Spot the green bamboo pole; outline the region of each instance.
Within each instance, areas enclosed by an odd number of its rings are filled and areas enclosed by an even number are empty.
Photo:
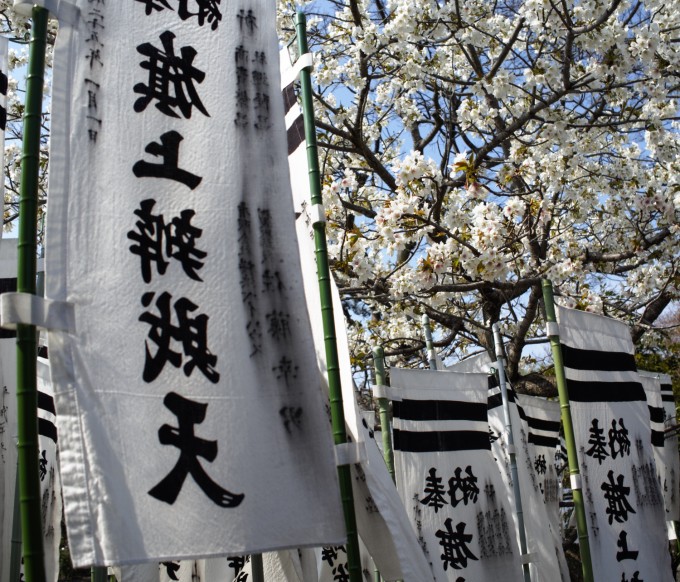
[[[252,582],[264,582],[264,578],[263,561],[262,554],[252,554],[251,557],[251,562]]]
[[[495,322],[492,326],[497,362],[497,372],[502,399],[507,447],[509,454],[514,497],[520,543],[520,549],[522,556],[527,556],[527,541],[520,487],[516,458],[510,411],[505,372],[505,362],[499,324]],[[523,561],[522,568],[525,582],[531,582],[529,562]]]
[[[389,410],[389,402],[387,398],[378,398],[379,415],[381,428],[383,447],[383,455],[390,475],[394,483],[395,480],[394,457],[390,425]],[[379,346],[373,349],[373,356],[375,376],[375,382],[377,386],[386,386],[386,378],[384,360],[384,349]]]
[[[19,491],[19,481],[18,462],[15,483],[15,489],[12,528],[11,554],[10,557],[10,582],[19,582],[21,573],[21,525],[20,514]]]
[[[561,411],[561,415],[567,453],[570,479],[573,497],[584,582],[594,582],[592,568],[587,526],[578,462],[565,374],[559,337],[559,333],[553,333],[548,329],[548,334],[554,363],[556,379]],[[542,280],[542,287],[547,324],[555,323],[556,319],[552,283],[548,280]]]
[[[37,395],[37,339],[35,326],[20,324],[17,328],[17,403],[18,425],[18,453],[23,557],[26,582],[45,582],[45,576],[41,516],[40,484],[38,466]],[[40,153],[40,142],[48,12],[42,8],[34,6],[26,85],[26,101],[23,121],[24,133],[22,154],[19,215],[17,292],[36,293],[36,242]]]
[[[108,571],[107,567],[91,567],[91,582],[108,582]]]
[[[433,343],[432,334],[429,317],[425,314],[422,317],[421,321],[425,336],[426,340],[426,345],[429,367],[432,370],[437,370],[437,365],[435,353]]]
[[[313,223],[315,251],[320,294],[328,379],[330,396],[331,418],[334,442],[336,446],[347,442],[340,378],[339,362],[335,331],[325,226],[325,222],[317,221]],[[311,74],[307,68],[303,68],[300,73],[301,95],[307,150],[307,157],[311,195],[311,202],[313,206],[322,204],[320,173],[318,161],[312,95]],[[342,464],[338,468],[338,472],[347,536],[346,545],[350,582],[361,582],[361,568],[356,519],[354,508],[350,467]],[[305,14],[297,11],[296,18],[296,28],[299,54],[304,56],[308,51]]]

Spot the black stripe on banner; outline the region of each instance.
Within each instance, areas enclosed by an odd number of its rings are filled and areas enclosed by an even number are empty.
[[[662,394],[662,401],[665,402],[675,402],[674,396],[671,394]]]
[[[418,453],[423,452],[457,451],[466,450],[491,450],[491,445],[488,432],[475,431],[450,431],[428,432],[413,432],[393,429],[393,440],[395,450]]]
[[[282,94],[284,99],[284,117],[286,113],[287,114],[297,101],[297,99],[293,82],[288,85],[282,90]]]
[[[651,439],[652,445],[659,448],[663,448],[665,445],[664,433],[660,431],[651,430]]]
[[[664,409],[661,407],[656,407],[648,406],[650,414],[650,422],[663,423],[664,421]]]
[[[490,410],[500,406],[502,406],[502,395],[503,394],[499,393],[488,397],[487,402],[487,408]],[[514,391],[508,390],[508,402],[515,402],[515,398]],[[519,415],[521,416],[523,413],[523,408]]]
[[[393,401],[393,417],[404,420],[423,421],[446,420],[481,421],[486,422],[488,418],[486,405],[482,403],[473,403],[454,401],[414,400]]]
[[[532,417],[527,417],[527,420],[529,427],[537,430],[548,431],[556,433],[559,433],[560,425],[560,421],[552,421],[534,418]]]
[[[16,292],[17,288],[17,278],[0,278],[0,294],[8,292]],[[16,338],[16,330],[4,329],[0,328],[0,339]]]
[[[567,379],[567,386],[570,400],[574,401],[589,402],[612,402],[635,401],[647,401],[642,384],[638,382],[592,382],[578,381]]]
[[[538,446],[543,446],[552,448],[556,448],[559,443],[559,437],[550,437],[542,435],[538,435],[530,432],[528,435],[528,442]]]
[[[56,411],[53,397],[49,395],[42,392],[38,391],[38,408],[56,415]]]
[[[57,430],[55,425],[50,421],[42,418],[38,418],[38,434],[50,439],[57,443]]]
[[[672,393],[672,384],[666,384],[662,383],[661,385],[660,383],[660,388],[661,392],[665,392]]]
[[[302,114],[295,119],[295,120],[291,126],[287,130],[288,155],[290,155],[296,151],[301,144],[305,141],[304,128],[304,120]]]
[[[561,348],[563,356],[564,366],[570,368],[577,370],[600,371],[637,371],[634,355],[622,352],[609,352],[593,350],[585,350],[571,347],[561,344]]]

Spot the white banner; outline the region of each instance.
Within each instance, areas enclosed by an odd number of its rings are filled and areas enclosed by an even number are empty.
[[[534,453],[531,442],[536,440],[525,412],[517,403],[517,395],[508,383],[508,406],[512,428],[519,487],[521,498],[529,564],[532,582],[569,581],[569,571],[564,553],[557,514],[553,517],[545,500],[543,469],[551,461],[545,461],[545,457]],[[491,449],[505,483],[504,493],[513,512],[518,544],[520,544],[518,518],[515,509],[515,496],[510,457],[506,434],[506,424],[501,392],[496,377],[492,375],[488,395],[488,409],[491,445]],[[492,361],[487,353],[482,353],[447,368],[456,372],[486,372],[497,367],[498,363]],[[559,406],[557,424],[550,425],[550,429],[559,431]],[[558,512],[558,504],[555,490],[554,507]],[[547,428],[540,421],[532,424]],[[554,487],[558,486],[555,478]]]
[[[513,510],[504,491],[505,486],[491,454],[487,408],[488,375],[399,369],[391,368],[391,387],[398,390],[403,400],[393,403],[395,462],[397,485],[420,543],[429,559],[436,581],[491,580],[521,581],[523,577],[513,518]]]
[[[676,521],[680,521],[680,460],[678,438],[677,433],[673,433],[671,437],[665,438],[664,444],[667,467],[667,474],[666,481],[668,492],[664,489],[664,495],[668,512],[667,518]],[[664,424],[666,429],[674,427],[678,424],[675,399],[673,394],[671,377],[667,374],[659,374],[662,403],[664,410]]]
[[[4,176],[5,158],[4,152],[5,148],[5,133],[7,125],[7,102],[9,74],[9,63],[8,46],[9,42],[6,37],[0,35],[0,167],[3,171]],[[4,179],[0,181],[0,199],[4,200]],[[0,240],[3,235],[4,227],[0,227]]]
[[[667,446],[667,442],[664,433],[666,426],[666,412],[662,398],[660,374],[646,371],[639,371],[641,382],[645,391],[650,417],[650,424],[654,457],[659,481],[663,494],[667,521],[673,521],[673,510],[678,498],[678,485],[675,461],[678,457],[678,450]]]
[[[544,499],[544,495],[537,473],[543,469],[544,459],[534,455],[530,449],[529,436],[529,427],[523,410],[517,406],[515,391],[508,385],[508,405],[512,427],[518,480],[522,506],[524,526],[526,536],[532,582],[568,582],[570,577],[562,545],[560,529],[553,523]],[[492,434],[492,452],[499,463],[509,501],[514,510],[514,489],[500,386],[489,389],[488,409],[490,430]],[[494,377],[493,384],[497,384]]]
[[[16,332],[0,328],[0,554],[3,558],[0,562],[0,580],[10,580],[10,560],[12,548],[12,532],[15,501],[17,466],[17,444],[16,355]],[[0,293],[16,291],[17,255],[17,239],[0,239]]]
[[[354,504],[359,534],[385,581],[402,580],[406,582],[424,582],[431,579],[430,569],[411,528],[403,505],[387,469],[383,455],[375,440],[373,431],[364,419],[356,401],[344,316],[338,291],[331,278],[334,320],[346,426],[353,442],[361,445],[366,457],[351,467]],[[318,365],[325,373],[326,363],[324,332],[321,317],[321,308],[309,203],[298,195],[295,204],[299,214],[296,224],[308,308],[313,324],[312,329],[317,350]],[[292,176],[308,178],[306,159],[298,156],[290,158]]]
[[[558,447],[560,443],[560,405],[558,400],[551,401],[540,397],[518,394],[518,403],[523,410],[528,428],[528,441],[532,461],[531,466],[543,497],[553,529],[560,532],[559,501],[559,480],[558,461],[561,469],[561,460],[558,460]]]
[[[55,50],[53,111],[55,122],[52,127],[49,206],[47,230],[47,297],[74,312],[74,329],[50,332],[49,343],[60,433],[62,472],[70,547],[76,567],[259,552],[279,548],[344,542],[345,534],[330,432],[325,416],[297,254],[288,173],[273,0],[258,0],[245,7],[233,3],[139,2],[97,2],[77,0],[80,18],[63,16]]]
[[[634,350],[628,328],[624,323],[597,315],[558,307],[557,311],[563,357],[579,464],[582,470],[582,483],[594,580],[650,580],[664,582],[673,580],[666,536],[663,497],[657,478],[652,448],[648,409],[644,391],[635,365]]]
[[[37,362],[38,418],[39,470],[41,501],[41,514],[43,534],[43,548],[45,568],[45,577],[47,582],[56,582],[59,574],[59,560],[61,536],[62,506],[62,497],[60,471],[58,464],[58,439],[56,423],[56,413],[53,396],[53,391],[50,379],[50,367],[47,359],[40,357]]]

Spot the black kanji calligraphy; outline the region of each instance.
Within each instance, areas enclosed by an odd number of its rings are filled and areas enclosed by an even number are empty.
[[[462,522],[457,523],[455,533],[452,528],[452,518],[447,518],[444,524],[446,530],[439,530],[435,533],[443,552],[440,556],[445,572],[450,565],[455,569],[459,569],[467,567],[468,560],[478,560],[467,545],[472,541],[473,535],[465,533],[466,524]]]
[[[192,209],[183,210],[178,217],[173,217],[168,225],[163,215],[158,215],[151,213],[157,201],[148,199],[141,202],[139,208],[133,212],[139,219],[135,224],[137,230],[132,230],[127,233],[127,237],[134,242],[129,248],[130,252],[139,256],[141,260],[142,279],[147,283],[152,282],[154,266],[159,275],[165,274],[169,263],[169,259],[174,259],[180,263],[185,274],[195,281],[203,281],[197,272],[205,264],[201,261],[207,256],[206,252],[196,248],[196,240],[201,237],[203,231],[190,223],[195,213]]]
[[[282,356],[276,366],[272,367],[272,370],[275,374],[277,380],[283,380],[287,387],[290,381],[297,378],[298,370],[298,366],[294,364],[294,362],[285,356]]]
[[[201,83],[206,74],[192,65],[198,52],[191,46],[181,47],[179,56],[175,54],[174,47],[175,34],[170,31],[165,31],[159,36],[163,48],[159,49],[149,43],[143,43],[137,47],[137,51],[148,59],[140,63],[141,67],[149,72],[148,85],[139,83],[134,86],[134,92],[143,95],[134,102],[134,111],[139,112],[144,111],[149,104],[155,100],[155,105],[157,109],[166,115],[174,118],[180,118],[177,110],[186,118],[190,118],[193,106],[206,116],[210,117],[198,95],[194,82]]]
[[[608,431],[609,443],[612,459],[616,459],[617,455],[623,456],[626,455],[630,455],[631,444],[628,435],[628,431],[625,426],[621,417],[619,420],[619,428],[617,428],[617,421],[612,419],[612,428]]]
[[[196,483],[209,498],[218,506],[231,508],[236,507],[244,500],[244,494],[234,494],[223,488],[212,480],[202,467],[198,456],[212,463],[218,455],[218,441],[210,441],[194,436],[194,425],[202,423],[206,418],[208,404],[192,401],[170,391],[164,398],[164,404],[177,418],[178,428],[165,424],[158,431],[160,444],[175,446],[180,450],[180,456],[175,466],[166,477],[147,493],[155,498],[172,505],[178,497],[187,476],[191,475]]]
[[[163,178],[173,180],[181,183],[193,190],[201,183],[203,178],[180,168],[178,164],[180,142],[185,138],[175,130],[164,133],[160,137],[160,142],[151,142],[145,147],[145,151],[155,157],[163,159],[161,163],[154,163],[143,160],[137,161],[132,168],[134,175],[139,178],[144,177]]]
[[[586,451],[586,454],[596,459],[600,465],[605,458],[610,456],[605,447],[606,441],[604,437],[604,429],[600,428],[598,419],[594,418],[591,425],[590,432],[590,437],[587,443],[591,445],[591,448]]]
[[[127,237],[136,243],[129,247],[130,252],[141,257],[141,270],[143,280],[148,284],[152,279],[152,266],[155,265],[156,270],[161,276],[165,273],[169,263],[165,260],[164,247],[165,222],[162,215],[154,215],[152,211],[156,201],[151,198],[140,202],[140,208],[135,210],[134,214],[140,218],[135,224],[137,231],[132,230],[127,233]]]
[[[279,412],[280,416],[282,417],[285,430],[290,434],[292,434],[292,428],[301,429],[302,427],[302,421],[303,409],[300,407],[291,407],[288,406],[280,408]]]
[[[242,570],[246,563],[246,556],[232,556],[227,558],[227,563],[228,567],[234,570],[234,577]]]
[[[251,35],[257,27],[257,20],[254,14],[253,10],[248,10],[240,9],[237,16],[239,23],[239,27],[242,32],[244,31],[249,32]]]
[[[287,341],[291,337],[290,324],[290,315],[281,311],[275,310],[265,315],[267,322],[267,330],[270,337],[278,342]]]
[[[166,228],[166,250],[167,256],[179,262],[183,269],[184,273],[192,279],[198,281],[203,281],[197,273],[197,270],[202,268],[204,264],[201,260],[208,256],[206,252],[196,248],[196,240],[202,236],[202,230],[190,223],[196,212],[190,209],[181,210],[179,217],[172,217],[170,224]]]
[[[135,0],[145,5],[145,15],[151,15],[153,11],[161,11],[165,9],[173,10],[167,0]]]
[[[537,455],[534,462],[534,467],[537,474],[542,475],[546,473],[547,469],[547,465],[546,460],[544,455]]]
[[[640,551],[632,550],[628,549],[627,531],[621,531],[617,542],[617,546],[621,549],[616,554],[616,558],[618,562],[625,560],[637,560],[638,555]]]
[[[427,495],[419,502],[422,504],[434,508],[435,513],[437,513],[439,509],[448,504],[444,496],[445,489],[442,483],[442,478],[437,476],[437,469],[433,467],[429,469],[429,474],[426,478],[424,493]]]
[[[180,568],[180,563],[171,561],[167,561],[165,562],[161,562],[161,566],[164,566],[166,569],[166,573],[170,580],[175,580],[175,581],[179,580],[177,573]]]
[[[630,493],[630,487],[624,486],[624,477],[621,473],[617,478],[615,483],[613,470],[609,470],[607,476],[609,482],[601,484],[601,489],[605,492],[604,496],[608,503],[606,510],[610,526],[615,519],[619,524],[627,521],[629,513],[636,513],[630,504],[627,497]]]
[[[449,479],[449,488],[448,492],[451,500],[451,504],[454,508],[462,501],[466,506],[469,500],[476,503],[479,492],[477,484],[477,477],[472,473],[471,466],[468,465],[465,469],[466,476],[461,476],[463,470],[458,466],[454,471],[454,476]]]
[[[188,299],[182,297],[175,302],[173,307],[178,321],[176,326],[172,324],[171,304],[172,296],[165,291],[156,300],[157,314],[146,311],[138,319],[151,326],[146,343],[146,355],[143,376],[144,382],[151,382],[159,376],[167,362],[178,368],[184,363],[183,370],[186,376],[190,376],[194,369],[198,368],[209,381],[217,384],[220,375],[214,368],[218,357],[211,353],[207,345],[207,328],[209,316],[200,314],[193,318],[191,314],[199,308]],[[142,303],[147,308],[155,297],[154,291],[143,294]],[[183,354],[172,349],[173,342],[181,343]],[[156,346],[155,354],[151,354],[151,342]]]
[[[342,552],[346,554],[346,550],[344,546],[322,546],[321,557],[322,561],[327,562],[331,569],[339,558],[339,552]]]
[[[46,456],[46,450],[42,450],[39,460],[39,477],[41,482],[43,481],[47,473],[47,468],[48,462]]]
[[[188,10],[188,0],[179,0],[177,12],[182,21],[192,17],[197,17],[199,26],[203,26],[206,22],[211,25],[211,30],[217,30],[219,23],[222,19],[222,15],[219,9],[220,0],[194,0],[198,11],[194,13]]]
[[[199,26],[203,26],[206,22],[211,25],[211,30],[216,30],[223,17],[218,7],[222,0],[193,0],[199,12],[190,12],[189,7],[189,0],[178,0],[177,14],[183,21],[193,17],[197,18]],[[174,11],[168,0],[135,0],[145,5],[145,14],[150,15],[155,11],[169,10]]]
[[[348,571],[345,564],[340,564],[332,570],[333,577],[333,582],[350,582],[349,572]]]

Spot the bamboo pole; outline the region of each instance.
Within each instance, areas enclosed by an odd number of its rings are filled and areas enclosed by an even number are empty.
[[[11,554],[10,557],[10,582],[20,582],[21,568],[21,525],[20,514],[19,491],[19,482],[18,463],[17,466],[14,500],[12,528]]]
[[[313,224],[317,270],[320,295],[330,399],[332,430],[335,446],[347,443],[340,378],[339,362],[335,330],[325,227],[325,221],[315,220]],[[307,68],[303,68],[300,73],[302,106],[303,112],[312,207],[319,209],[322,204],[320,173],[318,161],[312,95],[311,74]],[[361,582],[361,568],[356,519],[354,508],[351,473],[349,465],[339,465],[338,470],[339,481],[347,535],[346,551],[350,582]],[[308,51],[305,13],[296,12],[296,28],[299,54],[304,56]]]
[[[261,554],[252,554],[251,557],[251,562],[252,582],[264,582],[263,559]]]
[[[38,466],[37,395],[37,337],[35,325],[18,324],[17,329],[17,385],[18,451],[21,523],[25,582],[45,582],[44,556],[41,517],[40,486]],[[40,143],[48,11],[35,5],[33,12],[26,90],[26,101],[23,121],[24,130],[21,171],[18,246],[18,266],[17,291],[32,294],[36,293],[36,276],[38,189],[40,158]]]
[[[580,476],[567,387],[558,331],[547,329],[554,363],[556,380],[560,404],[562,423],[567,451],[569,472],[575,510],[584,582],[594,582],[592,568],[587,526]],[[552,283],[548,280],[542,280],[542,288],[545,307],[546,321],[549,325],[556,323],[556,319]]]
[[[505,372],[505,360],[503,354],[503,345],[498,322],[492,325],[497,363],[497,372],[501,392],[505,426],[506,441],[510,458],[510,463],[515,505],[515,510],[518,520],[518,528],[520,540],[520,551],[523,556],[527,556],[527,542],[520,488],[514,442],[511,417],[510,413]],[[522,567],[525,582],[531,582],[529,563],[523,560]]]

